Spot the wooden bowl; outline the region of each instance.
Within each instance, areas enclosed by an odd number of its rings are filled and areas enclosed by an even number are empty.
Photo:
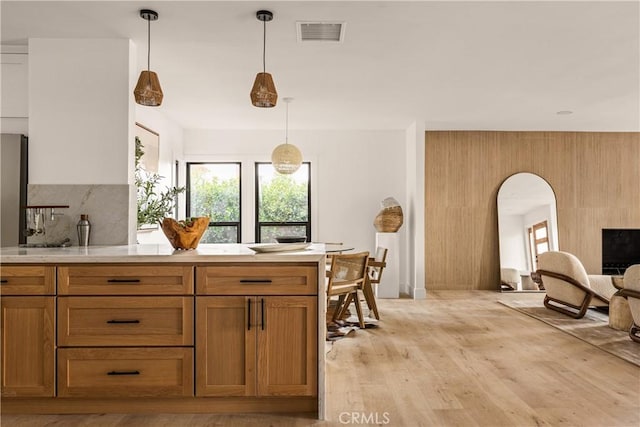
[[[180,249],[184,250],[193,249],[197,247],[202,236],[206,230],[209,224],[209,217],[196,217],[181,221],[177,221],[172,218],[164,218],[161,224],[161,227],[165,235],[171,244],[176,249]]]

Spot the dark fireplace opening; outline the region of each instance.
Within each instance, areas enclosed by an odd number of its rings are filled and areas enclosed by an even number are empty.
[[[640,229],[602,229],[602,274],[611,275],[622,275],[629,266],[636,264],[640,264]]]

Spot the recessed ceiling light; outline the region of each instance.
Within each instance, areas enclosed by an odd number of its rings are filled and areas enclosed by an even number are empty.
[[[556,112],[557,115],[568,115],[573,114],[573,111],[567,110],[561,110]]]

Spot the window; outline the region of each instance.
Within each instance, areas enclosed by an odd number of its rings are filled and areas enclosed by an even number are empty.
[[[256,242],[276,242],[276,236],[304,236],[310,243],[311,239],[311,228],[310,177],[310,163],[306,162],[301,165],[299,170],[293,174],[287,175],[278,174],[270,163],[256,163]]]
[[[539,254],[549,251],[549,244],[548,225],[547,220],[533,225],[533,226],[528,229],[529,242],[531,258],[532,271],[537,270],[537,260]]]
[[[175,161],[174,170],[174,177],[172,178],[172,182],[174,187],[178,187],[178,179],[180,170],[179,167],[179,161],[177,160]],[[176,198],[176,202],[174,205],[174,218],[177,219],[179,218],[179,203],[178,205],[177,200]]]
[[[240,163],[187,163],[186,216],[208,216],[210,220],[209,227],[201,239],[201,243],[239,243],[241,239],[241,229],[240,225],[241,211],[241,187],[240,176],[241,168]]]

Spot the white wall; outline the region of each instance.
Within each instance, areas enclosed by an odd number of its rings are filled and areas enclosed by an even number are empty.
[[[528,271],[527,253],[528,253],[526,237],[526,229],[523,215],[500,215],[499,220],[499,229],[500,263],[501,268],[515,268],[521,271]]]
[[[426,298],[424,258],[425,260],[425,210],[425,129],[424,122],[416,120],[405,130],[405,140],[406,150],[405,163],[407,170],[406,178],[407,202],[405,213],[405,219],[408,238],[406,242],[407,262],[403,264],[403,268],[407,270],[408,276],[406,283],[406,288],[401,290],[408,293],[415,299]]]
[[[179,166],[178,185],[185,186],[185,165],[183,161],[183,152],[184,130],[172,120],[166,117],[162,110],[162,107],[148,107],[142,106],[135,104],[135,121],[159,134],[160,151],[159,156],[159,166],[158,173],[165,178],[160,184],[160,188],[168,187],[172,186],[173,181],[175,174],[175,160],[179,161]],[[161,230],[148,231],[142,231],[137,233],[137,242],[143,244],[151,243],[166,244],[168,241]],[[179,196],[179,219],[184,218],[185,206],[185,198],[184,193]]]
[[[158,133],[160,142],[159,165],[158,173],[166,178],[164,184],[170,185],[174,174],[174,162],[177,160],[182,162],[184,146],[184,130],[172,120],[167,117],[163,112],[161,107],[148,107],[142,106],[135,104],[135,122],[139,123],[148,128]]]
[[[131,74],[131,42],[126,39],[40,39],[29,39],[29,183],[37,184],[131,184],[130,173],[133,168],[133,157],[129,154],[133,148],[133,104]]]
[[[29,39],[29,92],[30,184],[133,184],[134,122],[138,122],[160,133],[160,173],[167,177],[167,186],[174,171],[173,162],[180,159],[180,184],[184,184],[185,161],[243,161],[243,242],[254,241],[254,196],[253,161],[269,161],[272,149],[284,141],[284,131],[230,131],[184,130],[165,118],[160,109],[135,106],[131,93],[137,76],[133,44],[124,39]],[[389,196],[396,198],[404,208],[408,208],[407,187],[412,185],[412,203],[425,204],[416,201],[421,189],[418,157],[425,133],[415,127],[410,144],[405,131],[337,131],[289,130],[289,141],[302,149],[304,160],[312,162],[312,234],[315,241],[340,241],[359,250],[375,251],[375,230],[373,220],[381,208],[380,201]],[[399,232],[403,267],[400,276],[401,284],[409,282],[407,236],[409,225],[405,224]],[[416,240],[412,239],[413,268],[417,268],[415,250]],[[418,226],[420,222],[412,212],[412,227]],[[413,160],[408,178],[406,161]],[[184,198],[180,213],[184,216]]]
[[[312,174],[312,237],[314,241],[342,242],[359,250],[375,251],[375,230],[373,220],[381,208],[380,203],[384,198],[391,196],[396,198],[405,209],[407,205],[405,131],[362,131],[352,130],[338,131],[289,129],[289,142],[299,147],[303,154],[304,161],[310,161]],[[269,162],[271,153],[274,147],[284,142],[284,131],[235,131],[186,130],[184,138],[184,161],[242,161],[242,179],[243,195],[242,202],[243,242],[254,242],[254,161]],[[400,229],[401,251],[401,260],[406,260],[406,225]],[[407,282],[407,268],[403,268],[400,279],[402,284]]]
[[[33,38],[29,40],[28,105],[29,167],[29,182],[31,186],[44,185],[48,186],[118,184],[114,188],[124,193],[118,195],[120,200],[128,200],[126,206],[112,207],[112,212],[121,212],[119,220],[128,231],[128,243],[135,243],[135,189],[133,184],[134,154],[134,104],[132,92],[135,82],[135,48],[129,39],[47,39]],[[109,205],[116,199],[106,196],[93,199],[86,209],[96,208],[109,210]],[[66,200],[51,200],[56,204],[71,204]],[[53,195],[57,188],[48,187]]]

